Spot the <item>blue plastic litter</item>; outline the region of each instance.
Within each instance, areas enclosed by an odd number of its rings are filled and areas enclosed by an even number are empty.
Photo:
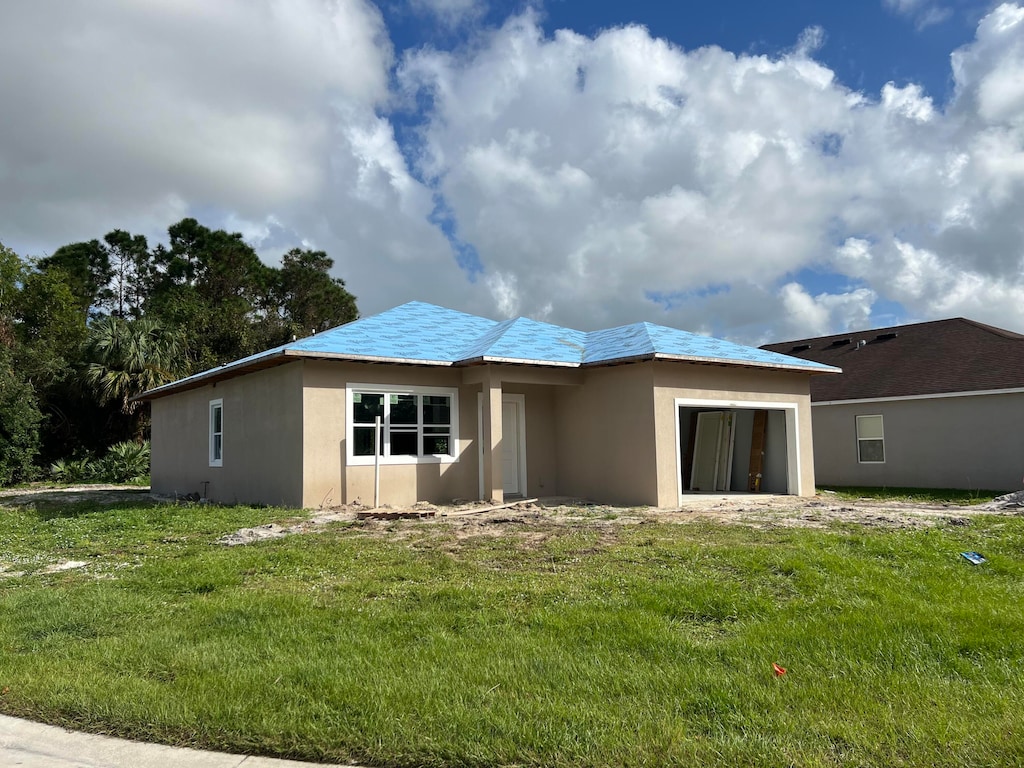
[[[986,558],[979,553],[971,551],[967,552],[961,552],[960,555],[971,564],[975,565],[979,565],[987,562]]]

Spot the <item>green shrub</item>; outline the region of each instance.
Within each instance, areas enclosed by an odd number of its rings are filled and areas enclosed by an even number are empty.
[[[150,443],[146,441],[139,443],[127,441],[113,445],[104,457],[96,463],[96,474],[101,481],[118,483],[133,482],[144,482],[149,478],[150,464]]]
[[[58,482],[67,483],[75,483],[88,482],[94,480],[96,475],[96,467],[93,461],[88,458],[81,458],[77,459],[61,459],[51,465],[50,470],[50,478]]]
[[[42,419],[32,387],[16,375],[6,359],[0,358],[0,486],[31,479],[35,472],[34,461],[40,447],[39,426]]]
[[[63,459],[53,463],[50,468],[50,478],[58,482],[69,483],[95,482],[118,483],[139,483],[148,481],[150,464],[150,445],[148,441],[140,443],[129,441],[112,445],[102,458],[94,460],[89,458]]]

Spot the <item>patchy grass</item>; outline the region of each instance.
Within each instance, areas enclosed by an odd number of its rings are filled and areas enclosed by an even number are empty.
[[[357,523],[231,549],[211,544],[226,531],[296,515],[286,510],[163,505],[112,508],[82,505],[62,511],[0,510],[0,566],[15,565],[27,575],[0,579],[0,712],[139,739],[259,754],[393,766],[660,766],[665,764],[727,766],[973,766],[1014,764],[1024,752],[1024,518],[979,516],[971,525],[897,531],[858,528],[754,530],[740,526],[583,523],[572,526],[508,524],[505,535],[458,538],[444,522]],[[89,561],[84,569],[43,575],[43,565],[70,559]],[[990,562],[974,568],[957,556],[963,550],[980,550]],[[773,677],[772,661],[789,669],[785,677]]]
[[[1008,491],[921,488],[836,486],[819,486],[817,490],[834,493],[841,500],[853,501],[861,499],[903,502],[921,504],[951,504],[967,506],[988,502]]]

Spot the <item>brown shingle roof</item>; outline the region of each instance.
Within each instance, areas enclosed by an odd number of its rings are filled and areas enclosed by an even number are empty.
[[[815,402],[868,398],[875,398],[1014,388],[1024,388],[1024,336],[963,318],[949,319],[763,345],[765,349],[842,368],[843,375],[811,378],[811,398]]]

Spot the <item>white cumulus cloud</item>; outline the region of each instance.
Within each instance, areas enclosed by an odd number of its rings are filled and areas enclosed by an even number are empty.
[[[269,261],[293,245],[326,249],[367,313],[415,298],[491,315],[526,314],[586,329],[645,319],[758,343],[873,324],[901,305],[910,319],[963,315],[1024,331],[1024,10],[1018,2],[1000,5],[979,21],[973,42],[950,54],[953,96],[943,103],[914,83],[888,84],[874,92],[853,91],[815,57],[830,30],[811,27],[777,56],[738,54],[714,46],[687,51],[639,26],[616,27],[588,36],[568,29],[546,34],[533,10],[511,16],[499,28],[472,28],[468,42],[450,51],[427,47],[394,55],[381,14],[369,0],[183,0],[38,3],[16,0],[0,6],[0,240],[30,255],[119,227],[151,236],[186,214],[243,232]],[[487,8],[480,0],[419,0],[413,11],[471,26]],[[919,19],[940,5],[894,0],[893,9]]]
[[[438,189],[453,212],[462,238],[475,246],[499,302],[530,314],[552,305],[554,319],[585,328],[643,318],[712,328],[748,338],[764,332],[801,335],[869,322],[878,296],[904,303],[911,316],[965,311],[988,322],[1024,329],[1024,303],[1014,307],[1022,279],[1024,104],[1020,82],[1024,10],[1007,3],[981,21],[975,41],[952,56],[956,90],[950,103],[938,106],[917,84],[888,84],[876,95],[851,91],[813,57],[821,32],[807,31],[791,52],[776,57],[739,55],[714,47],[685,51],[637,26],[608,29],[591,38],[564,29],[547,37],[531,12],[510,19],[476,46],[456,53],[425,50],[406,55],[398,74],[404,90],[433,99],[415,170]],[[811,294],[793,277],[808,269],[834,271],[847,288]],[[698,316],[713,307],[720,314],[709,324]],[[740,297],[757,301],[756,319]],[[975,299],[987,292],[1003,300]]]
[[[317,0],[219,0],[215,3],[192,0],[140,4],[126,0],[27,2],[15,0],[0,10],[0,95],[6,117],[0,124],[0,204],[4,237],[33,241],[39,231],[70,237],[94,236],[138,218],[169,223],[190,205],[222,206],[243,214],[257,214],[289,200],[316,198],[326,179],[321,159],[329,144],[332,101],[372,105],[388,98],[387,73],[391,58],[379,12],[362,0],[339,0],[328,5]]]

